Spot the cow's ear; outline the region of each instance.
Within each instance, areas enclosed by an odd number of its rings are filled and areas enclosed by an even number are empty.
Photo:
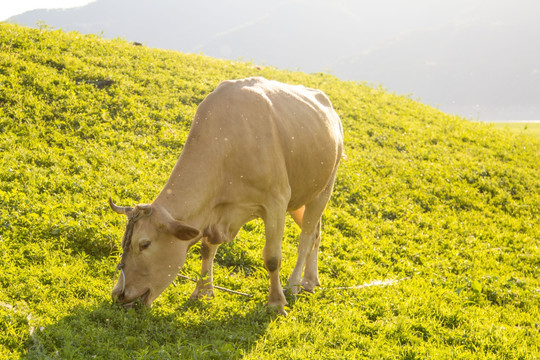
[[[200,231],[197,229],[181,221],[175,220],[171,220],[168,225],[168,229],[170,233],[176,237],[181,240],[192,240],[200,235]]]

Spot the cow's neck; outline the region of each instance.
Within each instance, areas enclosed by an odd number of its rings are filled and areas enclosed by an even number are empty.
[[[207,161],[204,161],[204,154],[197,153],[196,151],[184,151],[175,166],[165,186],[153,203],[164,207],[170,213],[173,218],[187,222],[191,225],[201,229],[205,227],[209,213],[213,207],[213,202],[216,197],[215,193],[219,179],[219,170],[208,166]]]

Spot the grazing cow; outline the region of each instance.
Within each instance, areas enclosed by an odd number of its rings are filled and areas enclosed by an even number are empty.
[[[318,90],[284,84],[259,77],[222,82],[198,107],[191,129],[183,150],[165,186],[153,203],[127,207],[116,206],[109,198],[111,208],[118,213],[127,215],[128,223],[122,242],[123,252],[121,261],[117,268],[122,273],[112,291],[112,298],[128,307],[139,298],[147,307],[174,280],[185,261],[189,248],[201,240],[202,273],[207,276],[200,280],[191,297],[213,296],[212,264],[218,245],[232,241],[244,223],[256,218],[262,218],[265,224],[266,240],[262,257],[270,277],[269,305],[284,313],[283,307],[287,304],[280,282],[281,246],[287,210],[301,228],[296,265],[288,280],[287,290],[294,294],[303,289],[310,291],[319,285],[317,261],[322,213],[331,195],[338,165],[342,155],[343,132],[340,120],[326,95]]]

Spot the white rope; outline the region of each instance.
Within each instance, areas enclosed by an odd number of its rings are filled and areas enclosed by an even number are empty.
[[[398,283],[399,282],[406,280],[411,279],[411,277],[404,277],[406,278],[398,279],[376,280],[366,283],[349,287],[338,287],[320,288],[320,290],[350,290],[367,288],[372,287],[381,287],[394,285]]]
[[[125,274],[123,270],[124,269],[120,269],[121,274],[123,279],[122,284],[122,294],[126,293],[125,292]]]
[[[122,276],[122,295],[125,291],[125,274],[122,268],[119,269],[118,266],[114,273],[113,278],[113,288],[115,281],[117,272],[120,271]]]

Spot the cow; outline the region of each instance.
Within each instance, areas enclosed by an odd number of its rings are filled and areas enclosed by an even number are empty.
[[[122,242],[122,258],[116,269],[121,272],[111,294],[114,301],[129,308],[138,299],[148,307],[171,284],[184,264],[188,250],[199,241],[204,278],[199,280],[191,298],[210,297],[214,294],[212,267],[218,245],[232,241],[242,226],[253,219],[262,218],[265,225],[265,243],[263,251],[263,261],[270,278],[268,305],[282,314],[287,303],[279,276],[282,257],[281,246],[287,211],[301,228],[296,263],[285,290],[295,295],[303,289],[311,292],[319,283],[317,258],[321,234],[321,217],[331,195],[343,148],[343,129],[339,118],[327,96],[321,91],[298,85],[290,85],[258,77],[224,81],[202,101],[195,114],[189,134],[179,158],[165,186],[152,203],[130,207],[116,206],[109,197],[110,206],[115,212],[127,215],[128,221]]]

